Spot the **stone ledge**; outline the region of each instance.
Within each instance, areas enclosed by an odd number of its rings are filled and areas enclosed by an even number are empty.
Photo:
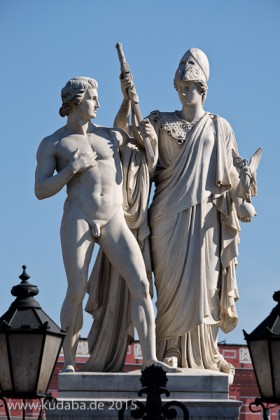
[[[121,406],[121,402],[126,404],[127,401],[123,399],[116,399],[112,400],[108,399],[75,399],[71,400],[67,399],[59,399],[57,404],[60,404],[59,409],[55,409],[47,410],[47,420],[84,420],[95,419],[110,420],[118,418],[118,410]],[[176,401],[183,403],[188,408],[190,416],[190,420],[238,420],[242,402],[233,400],[197,399],[192,400],[178,399]],[[177,420],[182,420],[182,412],[178,407],[177,412]],[[126,409],[124,419],[131,419],[129,410]],[[171,399],[162,399],[163,404]],[[138,398],[138,400],[143,402],[146,400]],[[77,409],[79,405],[81,409]],[[72,409],[70,408],[72,403]]]
[[[125,373],[87,373],[89,372],[63,373],[59,374],[58,381],[59,397],[62,398],[114,398],[137,399],[141,384],[140,380],[141,370]],[[229,375],[223,373],[206,370],[189,369],[185,369],[183,373],[166,374],[168,378],[167,388],[171,394],[172,398],[197,399],[228,399]]]

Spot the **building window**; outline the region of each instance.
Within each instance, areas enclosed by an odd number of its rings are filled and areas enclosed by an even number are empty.
[[[250,364],[252,363],[251,360],[248,348],[246,347],[241,347],[239,351],[240,362],[246,364]]]
[[[223,350],[223,352],[222,352],[224,357],[227,359],[236,359],[236,350]]]
[[[134,355],[135,359],[141,359],[141,360],[143,359],[142,354],[141,348],[139,343],[134,343]]]

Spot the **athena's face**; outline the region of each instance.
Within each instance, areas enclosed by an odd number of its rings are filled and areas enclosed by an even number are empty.
[[[192,81],[181,81],[176,83],[176,85],[179,97],[181,102],[183,106],[192,106],[197,104],[201,104],[202,99],[201,97],[201,93],[196,83]]]
[[[97,89],[93,88],[88,88],[82,100],[78,105],[77,108],[79,113],[82,118],[87,119],[95,118],[96,116],[96,111],[99,107],[101,105],[99,105]]]

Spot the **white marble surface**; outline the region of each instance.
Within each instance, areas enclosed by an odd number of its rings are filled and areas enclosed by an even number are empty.
[[[140,375],[140,370],[127,373],[91,373],[87,372],[79,373],[63,373],[59,374],[58,380],[59,398],[123,398],[125,399],[138,398],[138,392],[141,388]],[[171,392],[171,399],[177,398],[206,399],[228,399],[228,389],[230,378],[228,374],[201,369],[184,369],[184,373],[173,373],[167,374],[168,380],[166,388]]]
[[[47,411],[47,420],[98,419],[118,419],[118,410],[123,402],[127,408],[124,419],[132,418],[129,414],[129,400],[137,400],[145,403],[145,398],[139,398],[138,393],[141,387],[140,378],[140,370],[127,373],[63,373],[59,375],[59,395],[57,408]],[[171,394],[169,398],[162,397],[162,403],[173,400],[183,403],[189,409],[190,419],[201,420],[238,420],[242,402],[228,399],[229,376],[223,373],[204,370],[189,369],[180,374],[168,374],[167,388]],[[182,419],[181,411],[177,408],[177,420]]]

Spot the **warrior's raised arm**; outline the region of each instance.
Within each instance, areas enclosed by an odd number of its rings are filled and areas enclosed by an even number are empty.
[[[156,149],[155,144],[151,145],[151,136],[154,141],[152,143],[156,143],[157,138],[156,134],[150,126],[149,120],[143,120],[142,114],[140,108],[138,95],[134,83],[133,83],[129,65],[126,60],[121,43],[117,43],[116,46],[118,53],[119,61],[120,59],[121,72],[120,76],[123,95],[124,95],[124,99],[118,112],[114,122],[114,126],[120,128],[129,133],[129,117],[132,110],[132,125],[133,135],[136,141],[141,148],[145,148],[148,163],[150,167],[155,165],[156,161]]]

